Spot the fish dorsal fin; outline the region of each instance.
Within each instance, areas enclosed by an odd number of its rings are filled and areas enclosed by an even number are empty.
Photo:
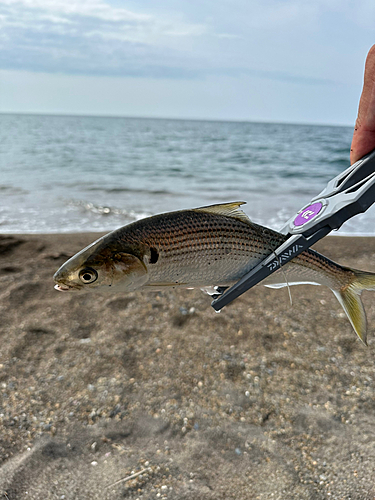
[[[232,217],[246,223],[250,223],[251,222],[249,218],[240,208],[241,204],[242,205],[247,203],[239,200],[238,202],[234,202],[221,204],[217,204],[198,208],[192,210],[199,212],[209,213],[218,215],[222,215],[228,217]]]

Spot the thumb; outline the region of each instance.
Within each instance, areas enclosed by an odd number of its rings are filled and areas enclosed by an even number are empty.
[[[354,130],[350,154],[351,165],[375,148],[375,45],[373,45],[368,53],[365,66],[365,70],[363,88],[359,104],[358,114]]]

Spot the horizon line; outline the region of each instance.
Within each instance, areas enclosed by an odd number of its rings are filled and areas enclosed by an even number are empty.
[[[205,122],[239,123],[253,123],[266,124],[289,125],[314,126],[343,127],[343,128],[354,127],[354,124],[342,124],[295,121],[297,122],[281,121],[256,120],[246,119],[234,119],[212,118],[194,118],[159,116],[158,117],[141,115],[137,116],[133,115],[98,114],[51,112],[23,112],[1,111],[0,109],[0,115],[34,116],[65,117],[93,118],[126,119],[158,120],[163,121],[163,120],[180,121]]]

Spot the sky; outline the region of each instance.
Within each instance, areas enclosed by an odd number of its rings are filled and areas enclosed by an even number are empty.
[[[354,125],[361,90],[365,57],[371,45],[375,43],[375,0],[369,0],[182,0],[128,0],[0,0],[0,112],[155,117]]]

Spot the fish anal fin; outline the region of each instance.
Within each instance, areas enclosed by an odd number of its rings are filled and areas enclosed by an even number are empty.
[[[301,285],[314,285],[319,286],[320,284],[315,282],[309,281],[303,282],[305,281],[300,281],[302,282],[287,282],[289,283],[284,282],[269,284],[264,284],[265,287],[273,289],[278,289],[283,288],[288,286]]]

